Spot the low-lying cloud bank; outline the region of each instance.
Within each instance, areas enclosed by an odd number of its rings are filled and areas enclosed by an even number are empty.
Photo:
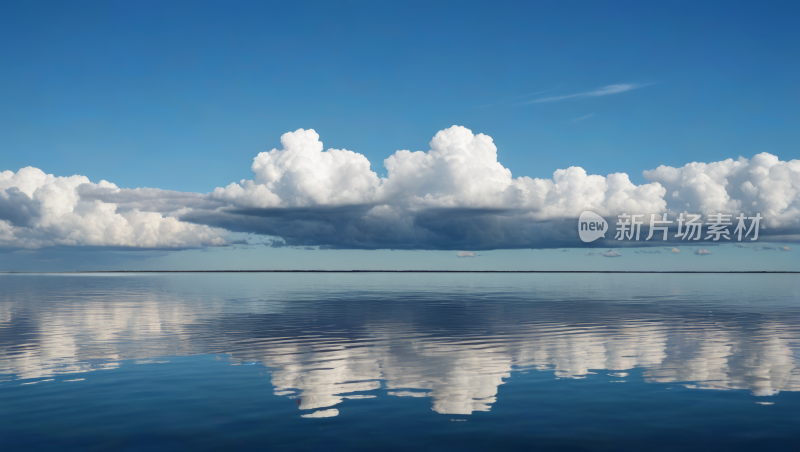
[[[86,176],[54,177],[36,168],[26,167],[15,173],[8,171],[0,173],[0,246],[32,249],[60,245],[110,246],[144,248],[182,248],[224,245],[225,231],[207,226],[188,223],[177,219],[178,215],[163,216],[157,207],[164,201],[156,197],[150,202],[143,200],[125,207],[90,196],[82,196],[87,192],[99,192],[118,193],[122,191],[116,185],[105,181],[93,185]],[[186,196],[203,197],[197,194],[186,194]],[[128,190],[135,193],[141,190]]]
[[[650,183],[635,186],[626,174],[590,175],[580,167],[555,170],[552,180],[514,176],[497,161],[497,149],[490,137],[455,125],[434,135],[429,152],[398,151],[383,162],[388,174],[382,178],[372,171],[365,156],[348,150],[324,149],[316,131],[300,129],[281,136],[282,148],[260,153],[252,164],[254,179],[231,184],[207,194],[177,192],[146,188],[122,189],[109,182],[91,183],[85,176],[55,177],[32,167],[0,173],[0,247],[35,248],[58,245],[82,245],[151,248],[180,248],[224,245],[228,231],[255,233],[281,237],[288,245],[367,249],[460,249],[549,248],[578,246],[576,219],[587,208],[609,218],[621,213],[666,213],[674,220],[679,212],[706,213],[760,213],[764,218],[760,240],[798,241],[800,232],[800,160],[782,161],[770,154],[711,163],[691,163],[681,168],[662,166],[643,173]],[[665,242],[614,242],[620,245],[661,245]]]

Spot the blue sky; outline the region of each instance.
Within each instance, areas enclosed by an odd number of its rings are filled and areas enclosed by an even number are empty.
[[[591,174],[627,173],[634,184],[648,183],[641,172],[663,165],[679,167],[693,161],[710,162],[767,152],[785,161],[799,158],[800,36],[796,22],[800,6],[795,2],[446,2],[153,2],[10,2],[0,5],[0,171],[33,166],[55,176],[85,175],[93,182],[108,180],[123,188],[149,187],[202,194],[254,175],[249,167],[257,153],[280,147],[280,135],[301,128],[314,128],[326,148],[348,149],[365,155],[378,176],[385,174],[382,161],[400,149],[428,151],[431,136],[455,124],[493,137],[499,162],[517,176],[551,178],[555,170],[578,165]],[[344,266],[359,266],[376,258],[346,258]],[[222,261],[233,266],[244,253],[230,251]],[[298,254],[296,259],[299,266],[313,265],[314,259]],[[249,256],[267,256],[267,251],[255,250]],[[526,264],[528,256],[513,258]]]

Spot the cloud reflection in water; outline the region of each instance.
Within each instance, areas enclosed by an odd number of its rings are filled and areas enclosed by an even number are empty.
[[[559,378],[585,378],[602,369],[611,377],[624,378],[630,369],[642,368],[645,381],[652,383],[679,383],[703,389],[742,389],[760,397],[800,389],[797,357],[800,346],[800,317],[794,303],[797,284],[788,279],[770,282],[758,290],[759,303],[742,303],[742,286],[735,284],[708,285],[707,281],[640,275],[613,291],[597,291],[598,278],[619,278],[625,275],[583,275],[562,279],[539,275],[519,276],[517,280],[489,280],[493,276],[451,275],[453,288],[426,275],[388,283],[371,280],[369,276],[325,280],[308,287],[309,275],[217,275],[205,278],[195,275],[171,275],[124,277],[3,276],[0,303],[0,373],[24,380],[116,367],[120,360],[199,354],[229,354],[236,363],[260,362],[270,370],[275,395],[297,398],[303,417],[336,417],[342,400],[382,396],[429,398],[435,413],[467,415],[477,411],[489,411],[498,398],[498,389],[514,372],[529,369],[552,372]],[[617,299],[596,299],[598,293],[614,293]]]

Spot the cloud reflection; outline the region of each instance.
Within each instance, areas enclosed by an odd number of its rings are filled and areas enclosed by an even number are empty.
[[[436,413],[465,415],[491,409],[501,395],[500,388],[514,372],[529,369],[553,373],[558,378],[591,378],[600,371],[613,378],[626,378],[631,369],[642,368],[646,383],[679,383],[696,388],[726,390],[741,389],[760,397],[800,389],[798,315],[790,310],[764,312],[716,309],[714,315],[691,304],[626,303],[614,301],[558,300],[542,301],[523,295],[433,292],[424,295],[382,294],[353,295],[344,299],[341,293],[307,292],[288,302],[272,300],[288,297],[287,292],[264,295],[262,286],[237,289],[259,293],[260,298],[220,298],[219,293],[180,291],[161,280],[128,286],[128,282],[100,283],[90,291],[79,284],[58,285],[33,297],[29,280],[17,285],[5,285],[0,304],[0,373],[25,380],[117,367],[119,361],[197,354],[230,354],[237,363],[259,362],[270,369],[274,395],[298,399],[301,416],[311,418],[337,416],[343,400],[388,397],[428,398]]]

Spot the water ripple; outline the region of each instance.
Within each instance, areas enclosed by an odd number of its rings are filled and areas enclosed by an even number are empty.
[[[712,274],[699,278],[682,275],[573,275],[568,278],[538,275],[485,276],[349,275],[322,279],[313,275],[164,275],[113,278],[2,275],[0,279],[0,374],[4,380],[30,383],[61,374],[75,374],[117,367],[119,360],[202,354],[229,355],[233,364],[261,363],[270,370],[274,394],[296,398],[309,417],[336,416],[342,399],[375,397],[354,393],[386,388],[389,396],[430,398],[434,411],[455,415],[491,410],[500,388],[513,372],[529,369],[551,372],[558,378],[579,379],[605,371],[614,378],[628,377],[630,369],[641,368],[647,383],[680,383],[692,388],[748,390],[759,397],[800,390],[800,309],[797,278],[792,275],[725,276]]]

